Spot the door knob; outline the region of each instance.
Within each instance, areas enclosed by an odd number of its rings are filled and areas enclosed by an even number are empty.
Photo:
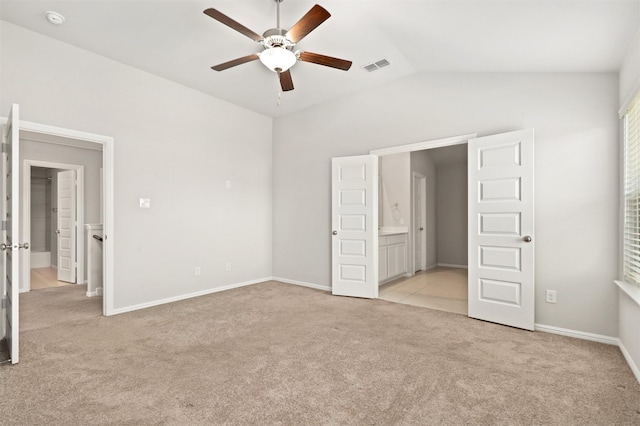
[[[60,234],[60,230],[56,230],[56,232],[55,230],[56,234]]]
[[[422,231],[425,229],[422,227],[420,227],[419,230]]]
[[[524,238],[523,236],[523,241],[527,243],[530,243],[532,241],[532,237],[530,236],[525,236]]]
[[[334,230],[332,233],[332,235],[337,235],[338,233],[338,232]]]
[[[29,244],[30,243],[26,242],[22,244],[18,244],[18,248],[21,248],[27,250],[29,249]]]
[[[12,250],[12,246],[11,244],[7,244],[3,243],[1,244],[0,245],[0,250],[3,251],[7,251],[7,250],[11,251]]]

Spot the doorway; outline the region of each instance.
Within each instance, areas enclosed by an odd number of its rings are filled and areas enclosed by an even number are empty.
[[[465,135],[371,151],[369,155],[332,158],[332,294],[344,296],[378,298],[381,273],[386,270],[379,260],[379,245],[387,244],[387,266],[402,266],[406,268],[406,262],[399,261],[405,252],[394,246],[406,244],[406,239],[413,237],[383,235],[386,230],[378,226],[378,179],[371,178],[378,175],[379,156],[468,143],[468,161],[468,232],[468,317],[534,331],[535,308],[534,232],[534,133],[533,128],[479,137]],[[394,221],[397,216],[402,226],[402,211],[395,201],[392,205]],[[359,227],[347,230],[350,216],[358,218]],[[356,242],[358,250],[341,251],[341,247]],[[341,281],[358,282],[359,286],[351,289]],[[357,210],[346,207],[357,206]]]
[[[409,214],[402,216],[406,224],[406,273],[394,279],[381,282],[379,297],[389,301],[467,315],[468,291],[467,256],[468,252],[467,213],[467,143],[394,154],[379,157],[381,177],[385,196],[380,199],[382,204],[391,202],[395,205],[406,206]],[[382,230],[389,230],[388,216],[382,216],[380,222]]]
[[[25,240],[30,242],[29,255],[23,257],[23,271],[20,292],[36,289],[62,286],[66,284],[85,284],[86,259],[82,225],[85,221],[85,165],[80,165],[25,159],[23,165],[21,221]],[[90,175],[99,175],[98,167],[102,160],[100,151],[85,153],[88,165],[92,159],[96,170],[89,170]],[[34,148],[33,142],[23,139],[23,145],[30,144],[27,148]],[[91,181],[93,187],[99,183],[95,177]],[[83,151],[77,151],[77,156],[82,157]],[[65,155],[59,151],[56,155]],[[71,148],[76,151],[81,148]],[[92,203],[98,203],[95,198]],[[96,212],[90,211],[95,216]]]
[[[103,273],[102,308],[103,315],[112,315],[114,310],[113,291],[113,265],[114,253],[113,249],[114,239],[113,187],[114,177],[113,163],[114,159],[113,146],[115,141],[110,137],[20,120],[20,141],[26,140],[34,141],[42,145],[44,156],[28,158],[38,158],[30,161],[30,165],[75,170],[82,175],[83,186],[87,183],[86,168],[77,168],[81,161],[72,160],[55,162],[59,159],[56,153],[69,148],[91,150],[101,153],[97,175],[98,187],[97,194],[94,190],[90,196],[97,199],[97,219],[88,218],[90,222],[99,222],[103,224],[103,232],[104,248],[102,252]],[[30,271],[26,264],[30,262],[29,256],[21,256],[20,268],[21,272],[20,276],[21,290],[25,287],[24,278],[30,275]],[[84,211],[78,211],[78,235],[83,236],[85,232],[83,224],[87,221],[84,215]],[[78,247],[84,254],[85,260],[83,276],[86,275],[86,243],[85,238],[77,238]],[[28,234],[21,213],[20,237],[22,241],[27,241],[24,237]],[[26,182],[24,175],[32,167],[24,167],[24,160],[20,165],[21,170],[20,180]],[[20,213],[26,210],[24,203],[25,197],[21,195]],[[21,153],[27,155],[26,150],[22,149]]]

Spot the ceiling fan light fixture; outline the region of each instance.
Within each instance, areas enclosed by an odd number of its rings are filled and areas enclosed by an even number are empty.
[[[297,59],[296,55],[291,51],[281,47],[275,47],[266,49],[258,55],[260,60],[267,68],[276,73],[284,72],[291,68],[295,63]]]

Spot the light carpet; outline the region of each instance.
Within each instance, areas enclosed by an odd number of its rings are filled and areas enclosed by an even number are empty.
[[[86,286],[72,286],[36,291],[21,295],[21,362],[14,366],[0,365],[0,423],[15,425],[179,425],[252,424],[473,425],[640,425],[640,387],[617,347],[540,332],[529,332],[467,318],[461,315],[383,301],[330,296],[326,292],[275,282],[268,282],[111,317],[101,317],[101,299],[84,297]]]

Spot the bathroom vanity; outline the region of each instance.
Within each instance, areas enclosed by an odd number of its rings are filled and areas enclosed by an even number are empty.
[[[379,276],[379,285],[387,282],[406,274],[407,270],[407,232],[390,232],[380,231],[378,244],[379,248],[379,260],[378,264]]]

